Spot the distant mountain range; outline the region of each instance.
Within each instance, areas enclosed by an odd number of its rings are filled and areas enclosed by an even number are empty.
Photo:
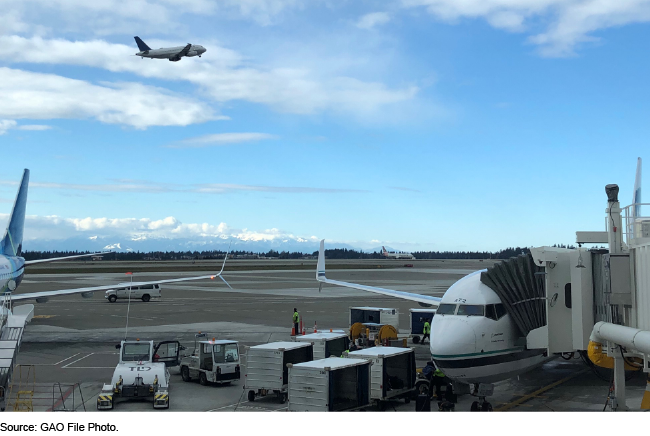
[[[227,251],[230,244],[231,251],[249,251],[257,253],[265,253],[270,250],[309,253],[317,251],[319,247],[319,240],[312,240],[287,238],[268,240],[244,240],[233,237],[207,238],[203,240],[177,238],[173,239],[165,238],[145,238],[136,240],[114,237],[95,237],[91,238],[85,237],[73,237],[68,239],[58,240],[32,240],[24,242],[24,249],[30,251],[96,251],[109,250],[121,252],[130,251],[148,252],[157,251],[197,251],[218,250]],[[353,249],[359,251],[360,249],[345,243],[328,243],[327,248]],[[380,251],[381,247],[375,250],[363,250],[367,252]]]

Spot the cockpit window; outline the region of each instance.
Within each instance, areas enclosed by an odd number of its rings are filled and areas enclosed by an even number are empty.
[[[457,315],[474,316],[485,316],[485,306],[479,305],[459,305],[458,312],[457,310]]]
[[[132,344],[126,343],[128,344],[124,344],[122,351],[122,361],[148,361],[150,357],[150,345],[147,343],[142,343]]]
[[[492,304],[488,305],[487,304],[486,309],[485,316],[488,318],[496,321],[497,319],[497,317],[495,311],[495,306]]]
[[[436,312],[436,315],[452,315],[455,313],[457,304],[440,304]]]
[[[501,303],[495,305],[497,319],[499,319],[506,315],[507,312],[503,304]]]

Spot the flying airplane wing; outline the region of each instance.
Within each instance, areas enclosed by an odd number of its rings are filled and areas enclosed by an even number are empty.
[[[86,254],[69,256],[35,260],[25,261],[25,265],[34,265],[32,264],[51,262],[70,259],[76,258],[87,257],[106,254],[111,253],[110,251],[106,252],[102,252]]]
[[[219,277],[231,290],[232,288],[221,275],[225,266],[227,254],[220,272],[216,274],[190,277],[160,280],[156,281],[140,282],[134,282],[127,285],[122,284],[70,289],[49,291],[44,291],[32,293],[14,294],[11,295],[12,302],[39,299],[47,300],[51,297],[78,294],[84,294],[99,291],[103,291],[128,288],[130,286],[140,286],[160,284],[175,283],[189,281],[212,279]]]
[[[324,240],[321,240],[320,245],[316,278],[321,284],[324,283],[361,290],[394,297],[417,302],[429,306],[438,306],[442,298],[412,293],[381,288],[333,280],[327,279],[325,273]]]
[[[189,43],[177,54],[178,59],[179,58],[183,56],[186,56],[190,50],[193,44]]]

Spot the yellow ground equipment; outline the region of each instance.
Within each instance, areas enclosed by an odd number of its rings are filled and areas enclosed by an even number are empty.
[[[14,412],[33,412],[33,400],[35,385],[35,369],[34,365],[23,365],[17,364],[14,368],[9,396],[10,406]],[[18,386],[14,394],[14,388],[17,377]]]

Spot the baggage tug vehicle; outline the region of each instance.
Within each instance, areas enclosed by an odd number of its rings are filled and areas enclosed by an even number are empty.
[[[105,384],[97,399],[97,410],[113,409],[116,401],[120,399],[140,399],[153,398],[153,409],[169,409],[169,396],[170,374],[167,367],[179,365],[179,352],[183,348],[178,341],[164,341],[154,346],[154,341],[129,341],[125,340],[115,347],[120,350],[120,360],[115,370],[110,384]]]

